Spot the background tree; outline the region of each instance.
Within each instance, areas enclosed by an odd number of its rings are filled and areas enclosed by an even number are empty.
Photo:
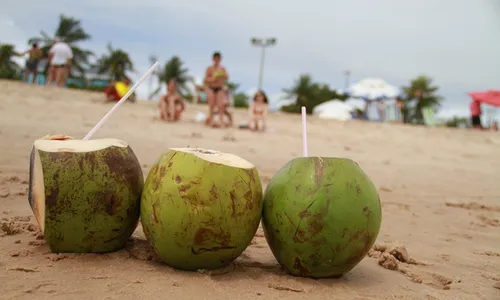
[[[453,116],[452,118],[446,121],[446,126],[449,127],[457,128],[461,126],[468,127],[468,121],[469,119],[465,117],[461,117]]]
[[[177,83],[178,92],[185,96],[191,93],[190,92],[187,86],[188,83],[192,83],[194,81],[192,77],[188,75],[189,70],[183,66],[184,64],[178,56],[173,56],[165,65],[162,69],[158,71],[157,76],[159,81],[159,85],[157,89],[150,95],[150,99],[160,93],[163,84],[167,84],[171,79],[175,79]]]
[[[97,61],[96,65],[98,69],[98,74],[108,74],[110,80],[121,80],[127,77],[126,71],[134,71],[133,63],[128,53],[120,49],[114,49],[110,43],[107,48],[108,48],[108,53],[101,56],[101,58]]]
[[[82,49],[76,45],[80,42],[89,40],[91,36],[85,32],[81,25],[80,20],[62,15],[60,15],[59,24],[53,37],[43,31],[40,32],[41,36],[32,38],[28,41],[31,45],[34,42],[41,42],[42,45],[40,45],[44,58],[48,58],[48,52],[53,42],[55,37],[60,38],[70,46],[73,52],[72,66],[83,75],[86,69],[89,65],[89,60],[90,56],[94,55],[92,51]],[[47,67],[45,71],[47,71]]]
[[[290,89],[283,89],[283,91],[289,99],[296,99],[296,103],[282,107],[282,111],[296,113],[301,113],[301,106],[305,106],[308,114],[311,114],[315,106],[327,101],[334,99],[345,100],[346,96],[340,94],[334,89],[332,89],[326,84],[315,83],[309,74],[301,74]]]
[[[0,44],[0,78],[7,79],[16,79],[19,73],[20,69],[19,65],[13,60],[14,55],[15,57],[21,55],[15,51],[14,45],[8,44]]]
[[[444,98],[437,94],[440,87],[433,85],[432,78],[422,75],[410,81],[409,86],[403,86],[402,89],[404,95],[402,99],[405,105],[402,111],[405,123],[409,123],[424,124],[424,119],[422,113],[422,108],[427,107],[432,107],[436,112]]]
[[[243,108],[248,108],[249,106],[249,96],[244,93],[245,92],[238,91],[240,86],[240,84],[232,82],[228,82],[227,85],[229,90],[233,97],[233,102],[234,107]]]

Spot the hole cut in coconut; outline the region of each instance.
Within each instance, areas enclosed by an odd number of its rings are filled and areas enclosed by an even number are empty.
[[[97,151],[111,147],[120,147],[125,148],[129,146],[126,142],[116,139],[107,139],[85,140],[44,140],[36,140],[34,143],[34,147],[38,150],[46,152],[70,152],[77,153]]]
[[[40,157],[40,151],[44,152],[55,153],[60,152],[79,153],[92,152],[101,150],[112,147],[118,147],[125,148],[129,145],[123,141],[116,139],[77,140],[67,139],[42,139],[34,141],[33,148],[30,158],[30,177],[28,199],[31,206],[32,206],[33,212],[42,232],[44,232],[45,226],[45,216],[46,204],[43,168]]]
[[[200,158],[209,162],[225,165],[232,167],[246,169],[251,169],[255,167],[255,165],[244,159],[238,156],[229,153],[225,153],[217,151],[200,148],[170,148],[169,150],[180,152],[187,153],[195,155]]]

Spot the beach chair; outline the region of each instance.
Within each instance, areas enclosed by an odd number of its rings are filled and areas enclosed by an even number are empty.
[[[435,113],[432,107],[425,107],[421,110],[424,121],[424,122],[426,126],[435,127],[436,125],[435,117]]]

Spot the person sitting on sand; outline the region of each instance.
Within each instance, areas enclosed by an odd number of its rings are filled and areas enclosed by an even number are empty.
[[[185,106],[180,94],[177,91],[177,86],[175,81],[173,79],[169,81],[167,89],[167,94],[161,98],[159,107],[160,109],[160,116],[162,120],[169,122],[174,122],[179,121],[182,113],[185,109]]]
[[[104,90],[105,96],[105,103],[112,102],[116,102],[120,100],[124,95],[125,94],[121,95],[120,94],[116,87],[117,83],[116,81],[111,81],[106,87]],[[119,83],[121,83],[126,86],[125,87],[125,88],[129,87],[131,82],[129,78],[125,78],[124,80]],[[128,101],[133,102],[135,102],[135,95],[131,94],[133,95],[129,96]]]
[[[251,104],[249,108],[249,129],[253,131],[265,131],[265,119],[267,115],[268,111],[268,99],[265,93],[260,89],[255,95]]]

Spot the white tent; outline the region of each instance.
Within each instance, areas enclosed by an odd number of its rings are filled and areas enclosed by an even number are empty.
[[[335,99],[330,101],[325,102],[317,106],[313,110],[313,114],[321,118],[330,119],[334,119],[344,121],[351,119],[351,112],[355,109],[342,101]]]

